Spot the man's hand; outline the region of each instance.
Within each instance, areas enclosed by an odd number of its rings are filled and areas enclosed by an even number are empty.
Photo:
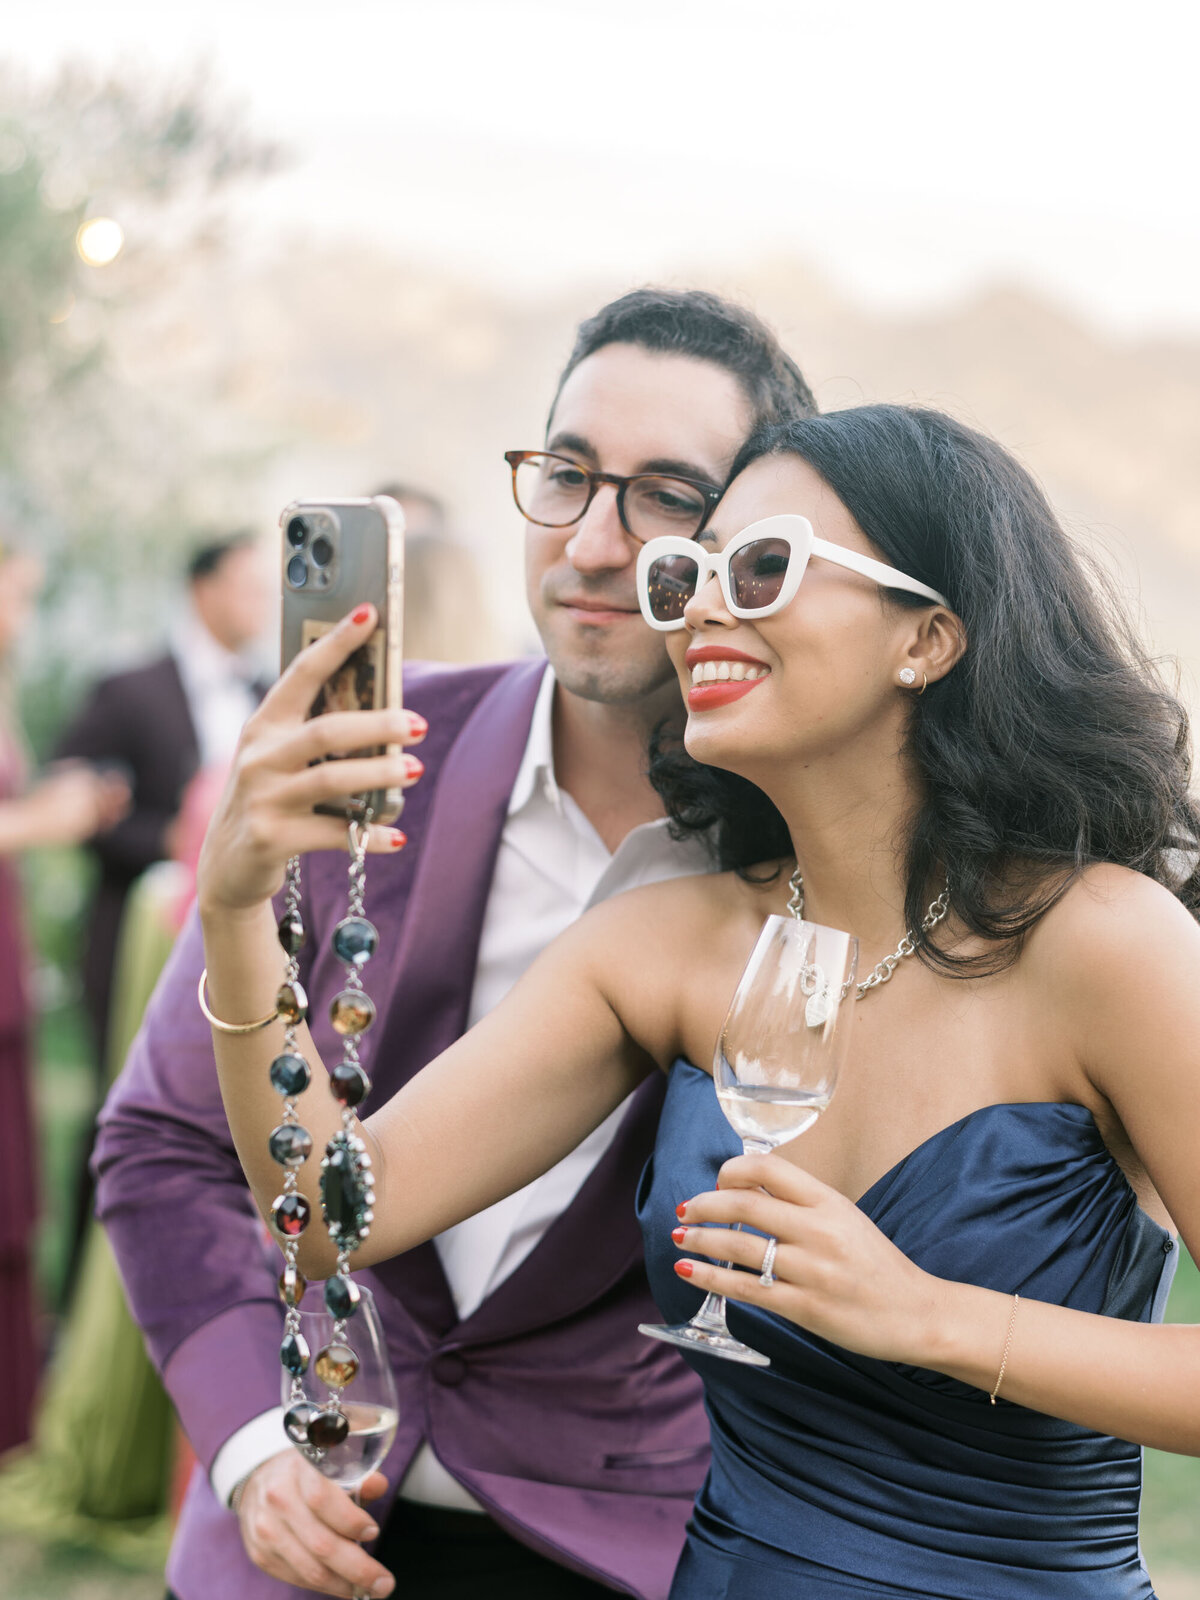
[[[392,1594],[394,1579],[386,1569],[360,1548],[360,1541],[377,1537],[378,1529],[370,1515],[291,1447],[261,1464],[246,1480],[237,1510],[244,1545],[251,1559],[265,1573],[284,1582],[351,1600],[356,1589],[381,1597]],[[386,1480],[381,1473],[372,1473],[359,1491],[364,1500],[374,1500],[386,1491]]]

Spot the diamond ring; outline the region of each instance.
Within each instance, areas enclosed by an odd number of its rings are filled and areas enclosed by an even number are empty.
[[[773,1236],[768,1236],[759,1281],[762,1286],[772,1286],[776,1281],[774,1268],[778,1245],[778,1239]]]

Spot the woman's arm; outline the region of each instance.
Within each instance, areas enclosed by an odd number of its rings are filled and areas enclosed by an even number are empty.
[[[1013,1318],[1013,1296],[933,1277],[912,1264],[851,1201],[780,1157],[748,1157],[729,1162],[720,1172],[720,1190],[689,1202],[675,1239],[680,1248],[760,1270],[763,1240],[703,1224],[744,1222],[780,1238],[775,1285],[763,1288],[755,1276],[682,1260],[676,1268],[699,1287],[771,1309],[839,1345],[876,1358],[936,1370],[991,1393],[1012,1327],[1001,1393],[1006,1400],[1139,1444],[1200,1456],[1200,1327],[1141,1324],[1022,1299]],[[1091,1081],[1111,1103],[1157,1190],[1195,1255],[1200,1243],[1200,927],[1168,892],[1130,872],[1093,868],[1054,913],[1056,927],[1039,952],[1048,1026],[1063,1021]]]
[[[565,1156],[653,1069],[653,1060],[627,1033],[612,1003],[611,960],[636,961],[637,921],[616,904],[599,908],[546,951],[501,1005],[361,1126],[374,1170],[375,1223],[355,1262],[362,1266],[405,1250],[523,1186]],[[290,855],[320,848],[345,848],[344,824],[312,813],[313,802],[334,794],[411,782],[400,760],[382,757],[308,766],[314,756],[394,740],[413,741],[405,713],[347,712],[303,720],[321,683],[372,627],[372,616],[357,625],[350,619],[299,656],[248,724],[230,782],[206,840],[197,883],[212,1010],[234,1023],[269,1014],[285,968],[271,905]],[[267,1136],[279,1119],[280,1099],[268,1081],[268,1063],[280,1049],[281,1027],[274,1024],[249,1036],[213,1035],[219,1080],[236,1148],[264,1217],[281,1187],[280,1171],[267,1152]],[[318,1151],[341,1124],[325,1071],[306,1028],[297,1042],[312,1068],[312,1083],[297,1104]],[[304,1236],[300,1265],[311,1276],[333,1271],[336,1257],[323,1228],[314,1223]],[[317,1161],[301,1170],[301,1189],[319,1211]],[[392,830],[374,828],[370,849],[391,849]]]

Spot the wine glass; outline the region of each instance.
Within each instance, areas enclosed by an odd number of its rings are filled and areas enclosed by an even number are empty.
[[[719,1103],[730,1124],[742,1138],[744,1154],[768,1153],[809,1129],[829,1103],[847,1050],[854,1007],[858,941],[843,931],[777,914],[766,920],[731,1002],[715,1051],[713,1077]],[[648,1336],[749,1365],[769,1366],[769,1358],[735,1338],[727,1327],[725,1297],[711,1292],[689,1322],[675,1325],[641,1324],[639,1331]]]
[[[308,1442],[285,1421],[285,1432],[309,1462],[357,1501],[362,1482],[381,1464],[394,1439],[398,1422],[398,1400],[393,1372],[376,1304],[370,1290],[358,1284],[356,1311],[342,1324],[325,1308],[299,1311],[299,1332],[310,1353],[308,1368],[300,1378],[284,1373],[282,1391],[285,1414],[299,1422],[297,1406],[325,1409],[336,1399],[350,1424],[345,1441],[323,1449]],[[357,1372],[340,1388],[326,1382],[321,1373],[344,1376],[345,1362],[337,1350],[338,1345],[348,1345],[357,1361]],[[333,1346],[333,1355],[325,1362],[320,1357]],[[365,1600],[365,1591],[356,1591],[356,1600]]]

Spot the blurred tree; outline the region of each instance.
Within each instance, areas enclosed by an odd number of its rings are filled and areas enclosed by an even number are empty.
[[[45,744],[80,678],[115,648],[144,639],[146,619],[189,543],[229,512],[248,473],[257,469],[269,440],[248,441],[221,427],[221,389],[211,370],[189,371],[179,290],[202,275],[218,273],[228,250],[235,191],[279,166],[280,151],[253,136],[204,73],[155,85],[131,74],[127,80],[71,68],[42,84],[0,68],[0,520],[17,539],[43,553],[49,580],[46,608],[26,661],[24,708],[35,747]],[[181,346],[169,383],[145,381],[140,352],[172,346]],[[111,218],[122,232],[88,235],[87,224]]]

